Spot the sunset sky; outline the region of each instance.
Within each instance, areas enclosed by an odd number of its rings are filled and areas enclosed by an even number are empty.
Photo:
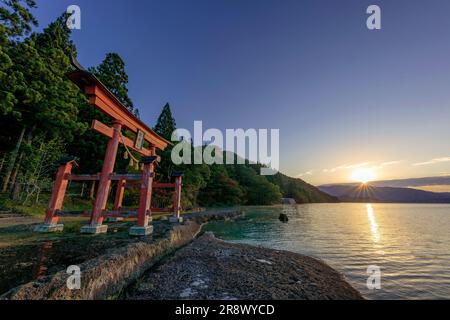
[[[34,12],[42,28],[59,16],[70,3],[80,5],[82,13],[82,29],[74,32],[73,39],[78,49],[80,62],[86,67],[100,64],[107,52],[118,52],[125,60],[130,80],[130,95],[146,123],[153,125],[164,104],[170,102],[179,127],[191,129],[195,120],[202,120],[205,128],[280,128],[280,151],[281,171],[314,184],[348,182],[362,170],[370,171],[378,180],[445,175],[450,172],[450,2],[438,0],[428,1],[374,1],[356,0],[334,1],[217,0],[161,1],[61,0],[38,2],[39,8]],[[382,9],[382,30],[371,31],[366,28],[366,7],[377,3]]]

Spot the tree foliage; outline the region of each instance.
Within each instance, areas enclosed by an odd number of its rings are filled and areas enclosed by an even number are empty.
[[[36,203],[39,201],[39,197],[42,191],[50,192],[52,188],[53,175],[56,169],[58,160],[64,153],[64,142],[60,137],[49,140],[40,136],[34,139],[27,147],[25,152],[26,162],[22,162],[21,165],[16,182],[12,191],[12,195],[14,199],[23,203],[23,204],[32,203]]]
[[[128,75],[125,69],[125,64],[119,54],[115,53],[108,53],[103,61],[99,66],[95,68],[91,68],[90,71],[95,74],[100,81],[118,98],[120,102],[132,112],[138,115],[139,113],[137,109],[135,108],[131,99],[128,94]]]
[[[6,36],[6,38],[16,38],[28,34],[32,30],[32,26],[37,26],[37,21],[33,15],[31,14],[30,9],[36,8],[36,4],[34,0],[0,0],[0,4],[3,4],[0,7],[0,34],[5,38],[1,39],[4,41]]]
[[[69,49],[74,52],[74,47],[70,40],[70,30],[64,27],[64,17],[62,16],[51,24],[40,34],[33,34],[22,42],[11,44],[9,51],[11,55],[13,64],[8,71],[8,81],[3,84],[5,91],[14,98],[9,100],[9,107],[4,110],[4,115],[11,117],[23,126],[27,127],[29,131],[37,130],[51,137],[62,135],[69,141],[73,139],[74,135],[87,128],[77,121],[78,107],[85,99],[80,93],[77,87],[64,76],[70,68],[70,61],[66,53]]]
[[[0,140],[8,142],[3,145],[4,151],[10,151],[7,168],[2,172],[3,178],[2,191],[8,190],[8,184],[13,186],[20,174],[16,174],[15,168],[23,168],[22,163],[26,149],[30,147],[36,136],[49,140],[63,137],[65,142],[69,142],[88,128],[77,120],[79,105],[85,103],[86,98],[82,96],[77,87],[66,78],[65,74],[70,68],[70,61],[67,54],[76,50],[70,39],[70,30],[65,27],[65,15],[62,15],[40,33],[34,33],[19,41],[10,37],[25,35],[32,29],[25,26],[34,20],[25,8],[20,6],[20,1],[7,1],[7,5],[11,5],[17,14],[11,13],[8,18],[13,22],[3,24],[2,30],[13,30],[7,32],[8,40],[1,50],[8,53],[9,64],[1,67],[0,77],[5,80],[0,83],[0,103],[2,115],[0,119],[0,125],[7,129],[0,134]],[[5,10],[2,10],[1,18],[5,21]],[[25,1],[28,5],[34,5],[33,1]]]
[[[169,103],[166,103],[160,115],[157,120],[156,124],[154,128],[155,132],[159,134],[162,137],[169,141],[171,140],[172,134],[176,129],[176,122],[173,116]]]
[[[208,183],[199,195],[199,203],[205,206],[229,206],[242,204],[245,199],[242,188],[237,181],[229,177],[227,172],[224,166],[215,166]]]
[[[29,10],[36,7],[35,1],[29,0],[25,1],[13,0],[0,0],[0,86],[0,114],[5,115],[14,113],[14,106],[16,102],[14,94],[7,86],[10,80],[9,78],[10,70],[14,65],[14,54],[11,50],[15,45],[18,38],[27,34],[31,31],[32,27],[37,25],[37,21]]]

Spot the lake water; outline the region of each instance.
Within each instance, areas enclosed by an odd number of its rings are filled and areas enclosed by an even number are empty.
[[[220,222],[207,225],[206,230],[213,231],[218,238],[237,243],[244,243],[291,251],[315,257],[324,261],[342,273],[348,281],[368,299],[450,299],[450,204],[360,204],[342,203],[340,204],[311,204],[292,206],[268,207],[244,207],[246,219],[236,222]],[[378,266],[381,271],[381,289],[368,290],[366,282],[369,276],[366,269],[370,266]],[[283,209],[288,211],[289,223],[282,223],[277,219]]]

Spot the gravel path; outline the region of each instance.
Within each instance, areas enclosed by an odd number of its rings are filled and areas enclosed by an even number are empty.
[[[360,293],[348,284],[339,273],[321,261],[305,256],[290,252],[273,250],[264,248],[224,242],[207,233],[180,250],[145,275],[137,287],[128,295],[128,299],[144,300],[159,299],[222,299],[226,300],[241,299],[362,299]]]

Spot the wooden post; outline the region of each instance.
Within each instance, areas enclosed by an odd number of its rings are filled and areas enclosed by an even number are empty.
[[[89,198],[90,200],[94,200],[96,198],[94,197],[95,193],[96,181],[92,181],[91,184],[89,194]]]
[[[125,187],[126,183],[126,179],[119,179],[117,183],[117,187],[116,191],[115,196],[113,211],[116,212],[120,213],[121,209],[122,209],[122,205],[124,194]],[[125,219],[119,215],[114,217],[110,216],[106,217],[106,222],[115,222],[122,221]],[[113,176],[110,177],[113,178]]]
[[[102,225],[103,219],[103,212],[106,208],[111,183],[110,176],[113,172],[121,133],[122,123],[120,120],[113,120],[113,127],[114,130],[112,138],[108,142],[98,188],[94,207],[91,218],[90,225],[84,226],[81,229],[81,233],[91,233],[95,234],[107,232],[107,225]]]
[[[137,226],[130,228],[129,234],[135,236],[144,236],[153,233],[153,226],[149,225],[149,223],[151,220],[151,202],[152,196],[153,174],[153,162],[158,158],[155,156],[148,157],[144,157],[141,162],[145,165],[143,170],[140,194],[140,200],[138,212],[138,219]]]
[[[181,222],[184,220],[183,219],[180,214],[181,214],[181,199],[182,181],[183,173],[179,172],[175,172],[171,175],[176,178],[175,179],[175,187],[173,201],[173,215],[169,220],[172,222]]]
[[[120,211],[122,207],[122,205],[124,193],[126,182],[126,180],[122,179],[120,180],[119,180],[117,184],[117,188],[115,198],[114,207],[114,211]]]
[[[57,212],[61,210],[65,194],[68,184],[68,176],[70,175],[72,168],[76,163],[75,158],[69,157],[60,160],[60,165],[57,171],[56,177],[51,196],[50,200],[49,205],[46,211],[45,223],[36,227],[34,231],[41,232],[48,232],[63,231],[63,224],[57,224],[58,220]]]
[[[181,209],[180,207],[181,201],[181,194],[182,178],[183,177],[179,176],[175,178],[175,186],[174,205],[174,216],[178,218],[180,217],[180,213]]]

